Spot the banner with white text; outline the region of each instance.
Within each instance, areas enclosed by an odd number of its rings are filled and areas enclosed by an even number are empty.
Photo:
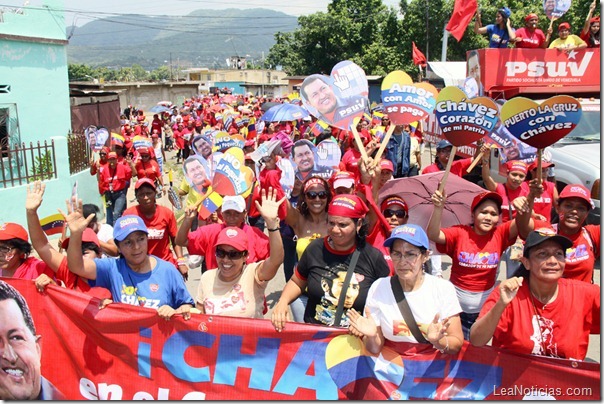
[[[540,398],[600,400],[600,364],[520,355],[488,347],[478,348],[466,344],[458,355],[441,354],[430,346],[415,344],[395,344],[385,347],[380,355],[372,355],[363,348],[360,340],[349,335],[345,329],[290,323],[282,333],[276,333],[269,320],[240,319],[194,314],[188,322],[177,316],[169,321],[161,320],[154,310],[118,304],[99,310],[97,299],[74,291],[52,286],[43,294],[38,292],[31,281],[4,279],[24,296],[31,310],[37,334],[41,335],[41,374],[69,399],[135,400],[142,399],[181,400],[239,400],[438,399],[507,399]]]

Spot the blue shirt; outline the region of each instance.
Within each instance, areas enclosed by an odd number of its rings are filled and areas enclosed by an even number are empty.
[[[489,48],[507,48],[509,40],[509,35],[506,27],[502,30],[497,24],[490,24],[486,26],[487,30],[487,33],[489,37]]]
[[[184,304],[194,305],[194,301],[187,289],[183,278],[174,265],[151,255],[158,262],[151,271],[142,274],[132,271],[128,266],[124,258],[107,258],[95,259],[97,274],[95,286],[105,287],[110,290],[114,301],[134,305],[157,309],[163,305],[167,305],[175,309]]]
[[[410,169],[410,136],[409,132],[404,131],[400,133],[393,133],[386,147],[386,158],[390,160],[393,163],[394,169],[393,177],[397,178],[407,175]]]

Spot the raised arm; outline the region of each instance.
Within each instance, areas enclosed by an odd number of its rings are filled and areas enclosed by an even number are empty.
[[[428,224],[427,231],[428,238],[432,241],[437,244],[444,244],[446,241],[446,237],[444,233],[440,230],[443,210],[446,202],[446,196],[445,192],[441,193],[436,189],[431,198],[434,208]]]
[[[584,36],[589,33],[590,27],[590,20],[596,7],[596,0],[594,0],[590,5],[588,14],[584,25],[582,30],[580,34],[580,36]]]
[[[482,178],[486,188],[490,191],[495,191],[497,187],[497,184],[490,175],[490,151],[491,151],[490,147],[486,145],[482,145],[480,150],[482,154],[482,160],[481,158],[482,166]]]
[[[84,278],[93,280],[96,279],[96,263],[92,260],[83,257],[81,249],[82,245],[82,234],[94,216],[93,213],[85,219],[81,212],[83,211],[82,204],[82,200],[76,200],[72,197],[72,201],[76,206],[74,210],[71,206],[69,202],[66,203],[67,207],[67,215],[60,210],[59,211],[65,218],[66,224],[69,228],[70,232],[70,241],[67,250],[68,268],[73,273]]]
[[[476,13],[474,29],[474,33],[479,34],[485,34],[487,33],[487,29],[486,27],[482,27],[480,10],[479,12],[478,10]]]
[[[175,240],[176,245],[183,247],[188,247],[188,234],[191,229],[193,221],[198,214],[198,208],[197,204],[192,206],[188,206],[185,211],[185,215],[183,221],[178,229],[177,234]]]
[[[273,279],[284,259],[284,252],[282,240],[279,230],[279,225],[280,221],[278,215],[279,206],[287,199],[284,196],[280,201],[276,201],[278,191],[269,186],[267,195],[266,190],[262,189],[262,205],[255,201],[256,207],[260,213],[264,220],[269,234],[269,242],[270,254],[266,260],[257,266],[257,278],[261,281],[268,281]]]
[[[25,203],[28,231],[34,248],[38,254],[39,258],[43,261],[55,272],[57,271],[64,257],[64,256],[51,246],[41,226],[37,212],[42,203],[45,189],[45,184],[40,181],[35,181],[34,183],[27,186],[27,194]]]
[[[524,279],[520,277],[512,277],[501,282],[499,286],[500,298],[483,317],[479,318],[472,326],[470,330],[470,342],[476,346],[485,346],[493,336],[498,324],[505,309],[514,298],[522,284]]]

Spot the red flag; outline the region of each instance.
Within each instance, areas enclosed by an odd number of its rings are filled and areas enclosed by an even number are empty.
[[[417,48],[414,42],[412,42],[412,51],[413,63],[416,65],[420,65],[423,67],[425,67],[427,63],[425,55]]]
[[[452,36],[456,38],[458,42],[461,40],[466,29],[477,10],[478,7],[477,0],[455,0],[454,9],[451,17],[445,29],[450,32]]]

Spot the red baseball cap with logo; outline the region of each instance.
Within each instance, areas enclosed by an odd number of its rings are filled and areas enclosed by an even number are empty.
[[[590,193],[587,188],[582,185],[578,184],[570,184],[565,187],[559,194],[559,201],[560,201],[566,198],[570,198],[574,197],[579,198],[583,200],[588,204],[590,209],[594,207],[594,206],[590,197]]]
[[[248,239],[246,233],[241,229],[237,227],[226,227],[220,232],[216,241],[216,246],[222,245],[226,245],[230,246],[234,248],[238,251],[247,251],[248,247]]]
[[[498,194],[494,192],[482,192],[474,197],[471,206],[471,213],[483,202],[488,199],[493,200],[497,205],[500,212],[503,201],[502,197]]]
[[[138,190],[141,186],[145,185],[149,185],[150,186],[154,189],[156,189],[155,183],[150,179],[145,177],[143,178],[138,179],[135,185],[135,190]]]
[[[380,164],[381,171],[388,170],[392,172],[394,171],[394,167],[392,161],[391,161],[387,159],[381,159]]]
[[[11,222],[0,225],[0,241],[15,239],[19,239],[28,242],[28,234],[24,227],[16,223],[9,223]]]
[[[353,174],[347,171],[338,171],[332,178],[332,183],[334,189],[341,187],[347,188],[351,188],[355,183],[355,178]]]

